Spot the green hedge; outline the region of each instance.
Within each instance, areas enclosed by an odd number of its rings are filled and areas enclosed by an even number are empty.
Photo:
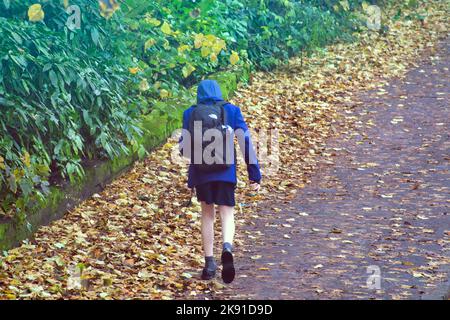
[[[353,10],[360,10],[361,1],[227,0],[219,1],[201,0],[193,1],[103,0],[101,9],[97,0],[26,0],[20,1],[0,0],[0,161],[0,215],[25,217],[28,203],[45,198],[49,187],[62,179],[69,179],[73,182],[83,177],[83,162],[92,159],[114,158],[135,152],[143,156],[142,131],[138,124],[142,116],[156,111],[165,114],[169,122],[179,115],[173,112],[175,107],[158,101],[182,100],[189,96],[189,87],[204,77],[219,70],[240,69],[245,63],[261,69],[270,69],[292,56],[338,39],[349,39],[358,26]],[[70,16],[64,8],[70,5],[80,6],[82,16],[80,29],[71,30],[65,25]],[[29,15],[30,6],[35,9],[38,3],[42,8]]]

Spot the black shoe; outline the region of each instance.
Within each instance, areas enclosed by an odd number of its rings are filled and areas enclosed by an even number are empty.
[[[222,278],[225,284],[226,283],[231,283],[234,279],[235,275],[234,260],[233,255],[230,248],[225,248],[222,253],[221,259],[222,263]]]
[[[214,278],[216,274],[216,269],[207,268],[205,267],[202,272],[201,277],[202,280],[210,280]]]

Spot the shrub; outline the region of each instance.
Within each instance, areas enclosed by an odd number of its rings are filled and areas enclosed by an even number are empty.
[[[61,176],[73,180],[83,175],[82,159],[98,156],[114,157],[130,151],[129,145],[133,145],[139,133],[136,121],[139,110],[129,107],[125,84],[128,80],[128,71],[124,66],[127,62],[125,57],[132,53],[117,45],[116,31],[121,25],[116,22],[108,22],[101,18],[96,7],[96,1],[81,1],[85,27],[77,32],[72,32],[65,27],[67,16],[59,1],[44,2],[45,22],[32,23],[26,20],[27,10],[32,1],[13,2],[9,8],[1,8],[0,29],[0,106],[2,116],[0,120],[0,185],[4,194],[8,190],[10,196],[19,196],[23,199],[17,203],[17,210],[23,210],[31,196],[42,197],[47,188],[47,178]]]

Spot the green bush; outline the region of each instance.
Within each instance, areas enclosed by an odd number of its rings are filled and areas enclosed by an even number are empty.
[[[0,197],[3,201],[0,211],[24,214],[27,204],[44,197],[50,183],[66,177],[72,181],[83,176],[83,162],[90,159],[113,158],[126,153],[144,150],[137,142],[141,133],[138,126],[140,116],[156,108],[155,100],[185,95],[189,87],[210,73],[229,68],[239,68],[242,63],[248,63],[259,69],[270,69],[292,56],[344,37],[349,38],[357,25],[352,9],[360,8],[362,1],[348,1],[228,0],[219,1],[201,0],[175,0],[171,1],[125,0],[120,2],[120,10],[103,13],[97,0],[44,1],[32,0],[15,1],[0,0],[0,108],[2,115],[0,119]],[[80,30],[71,30],[65,26],[68,18],[64,5],[79,5],[82,15]],[[31,5],[39,3],[43,8],[32,22],[27,12]],[[119,2],[111,0],[100,0],[105,4],[117,9]],[[170,117],[170,110],[160,110]]]
[[[2,191],[12,197],[21,196],[16,209],[21,210],[32,196],[42,197],[48,184],[47,178],[60,176],[73,180],[83,175],[82,160],[96,155],[114,157],[127,152],[140,133],[136,121],[140,110],[129,108],[126,83],[129,75],[126,65],[131,54],[125,47],[121,48],[117,30],[121,27],[118,22],[105,20],[99,15],[96,0],[80,1],[80,6],[83,13],[84,27],[76,32],[69,31],[65,26],[67,15],[59,1],[43,2],[45,22],[32,23],[27,21],[26,12],[33,1],[12,2],[10,8],[0,7],[0,103],[1,116],[0,121],[0,184]]]

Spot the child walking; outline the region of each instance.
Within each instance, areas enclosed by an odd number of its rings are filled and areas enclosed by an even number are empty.
[[[183,135],[180,141],[180,147],[184,156],[189,149],[187,157],[191,158],[188,174],[188,188],[196,188],[196,195],[201,204],[201,227],[203,247],[205,256],[205,264],[201,276],[205,281],[215,277],[217,266],[214,257],[213,251],[215,211],[215,206],[217,206],[221,218],[223,249],[221,256],[222,268],[222,278],[225,283],[230,283],[234,280],[235,274],[233,251],[233,243],[235,231],[234,211],[235,201],[235,190],[237,181],[234,151],[234,139],[230,138],[232,157],[225,157],[226,150],[221,154],[221,147],[215,149],[215,160],[227,159],[224,161],[215,161],[215,164],[206,164],[203,159],[199,163],[194,158],[194,125],[200,124],[204,127],[200,132],[205,135],[205,128],[216,128],[219,133],[231,132],[237,134],[240,147],[243,153],[252,190],[258,191],[261,178],[260,170],[251,141],[249,132],[240,109],[236,106],[223,100],[221,91],[217,82],[213,80],[202,80],[197,89],[197,104],[184,111],[183,118]],[[203,141],[200,145],[200,154],[203,155],[205,145]],[[224,146],[228,145],[224,141]]]

